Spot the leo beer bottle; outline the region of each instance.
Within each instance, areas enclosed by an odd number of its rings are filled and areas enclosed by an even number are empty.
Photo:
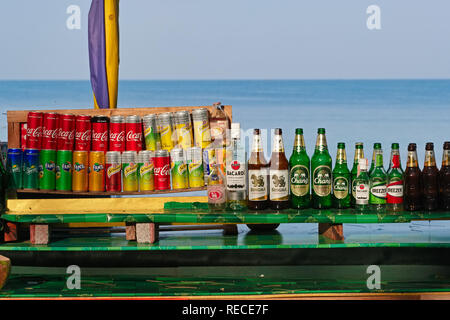
[[[356,202],[356,185],[355,181],[357,177],[358,169],[359,159],[364,159],[364,154],[363,143],[361,142],[356,142],[355,144],[354,163],[351,172],[351,183],[352,181],[351,202],[352,206],[355,206]]]
[[[418,166],[417,153],[416,148],[417,148],[415,143],[411,143],[408,145],[408,149],[407,166],[405,171],[404,180],[404,206],[406,210],[410,211],[414,211],[418,210],[422,208],[422,174],[420,169]]]
[[[391,155],[390,166],[387,173],[388,179],[386,201],[386,209],[390,211],[403,211],[403,198],[404,190],[403,186],[404,182],[404,173],[401,167],[399,147],[399,143],[392,143],[392,148]]]
[[[443,151],[442,164],[439,174],[440,196],[441,208],[445,210],[450,210],[450,142],[448,141],[444,143]]]
[[[290,176],[290,203],[292,208],[299,209],[308,208],[310,205],[310,159],[308,156],[306,151],[302,128],[296,128],[293,152],[289,160]]]
[[[289,200],[289,164],[285,154],[285,152],[281,128],[276,128],[273,140],[272,152],[269,167],[270,205],[271,209],[278,210],[289,208],[290,205]]]
[[[269,167],[264,155],[261,140],[260,129],[254,129],[253,134],[253,142],[251,154],[248,163],[248,185],[249,191],[248,208],[252,210],[259,210],[266,209],[269,204],[269,194],[268,181]]]
[[[424,167],[422,172],[423,190],[423,202],[424,210],[432,211],[438,208],[439,185],[438,178],[439,172],[436,165],[434,149],[434,143],[428,142],[425,149],[426,151],[425,156]]]
[[[330,208],[332,204],[331,188],[332,182],[332,160],[328,151],[326,137],[324,128],[319,128],[316,143],[315,151],[311,159],[312,199],[312,204],[315,209],[323,209]]]

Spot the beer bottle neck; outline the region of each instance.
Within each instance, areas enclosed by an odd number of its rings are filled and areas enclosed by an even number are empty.
[[[296,152],[300,152],[304,150],[305,150],[305,144],[303,135],[299,134],[296,134],[295,138],[294,143],[293,151]]]
[[[346,153],[345,149],[338,148],[337,153],[336,160],[336,164],[347,164]]]
[[[327,143],[325,134],[318,134],[316,142],[315,150],[320,152],[328,150],[327,149]]]
[[[355,164],[357,165],[359,160],[360,159],[364,158],[364,153],[363,149],[358,149],[360,148],[356,149],[355,148],[354,163]]]
[[[392,150],[391,155],[390,166],[393,168],[400,168],[400,157],[399,150]]]
[[[425,154],[425,159],[424,166],[428,167],[432,167],[436,166],[435,155],[433,150],[427,150]]]
[[[282,135],[280,135],[276,134],[274,137],[272,151],[274,153],[278,152],[279,153],[283,152],[284,154],[284,147]]]
[[[443,151],[442,166],[450,166],[450,150],[446,150],[444,149]]]
[[[375,162],[375,167],[383,167],[383,156],[382,152],[378,152],[376,155]]]
[[[408,151],[407,167],[418,167],[418,164],[417,155],[416,151]]]
[[[255,134],[253,137],[252,152],[257,153],[261,152],[264,150],[262,149],[261,136],[259,134]]]

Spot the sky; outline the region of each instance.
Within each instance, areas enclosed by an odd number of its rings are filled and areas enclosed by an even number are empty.
[[[442,0],[275,0],[122,0],[120,4],[120,79],[337,79],[450,78],[450,1]],[[22,80],[89,79],[89,67],[87,43],[87,22],[90,0],[2,0],[0,6],[0,79]],[[66,27],[67,9],[71,5],[78,5],[82,11],[80,29],[70,30]],[[372,4],[380,8],[380,30],[368,30],[366,9]]]

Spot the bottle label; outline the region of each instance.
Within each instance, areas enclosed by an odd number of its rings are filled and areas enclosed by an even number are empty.
[[[208,202],[212,204],[221,204],[225,203],[225,190],[224,185],[219,184],[217,185],[212,185],[208,186],[207,190],[208,196]]]
[[[342,176],[338,177],[335,177],[333,181],[333,188],[334,196],[338,199],[343,199],[348,196],[349,190],[349,184],[348,179]]]
[[[329,166],[323,165],[319,166],[314,170],[313,175],[313,189],[314,191],[318,196],[323,197],[328,196],[331,192],[331,169]]]
[[[383,179],[376,177],[372,179],[370,191],[370,199],[369,199],[371,204],[385,204],[386,202],[386,181]]]
[[[272,150],[272,152],[284,152],[284,147],[283,140],[281,135],[275,135],[274,140],[274,144]]]
[[[398,204],[403,203],[403,180],[399,178],[392,178],[387,186],[387,193],[386,197],[387,203],[392,204]]]
[[[238,159],[234,160],[226,161],[226,178],[227,190],[232,191],[241,191],[246,190],[246,168],[244,159]]]
[[[248,170],[249,180],[249,201],[264,201],[268,199],[268,188],[267,184],[268,170],[265,168],[258,170]]]
[[[303,165],[296,165],[290,169],[290,185],[291,193],[296,196],[300,197],[308,194],[310,189],[310,181],[309,168]]]
[[[367,205],[369,202],[369,185],[364,183],[356,183],[356,189],[355,193],[356,203],[358,205]]]
[[[352,180],[352,196],[356,201],[356,189],[357,183],[356,185],[356,180]]]
[[[270,201],[285,201],[289,199],[289,170],[270,170]]]

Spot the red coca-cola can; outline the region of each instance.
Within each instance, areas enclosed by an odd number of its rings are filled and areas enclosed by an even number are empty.
[[[163,149],[155,151],[155,157],[153,158],[154,168],[155,190],[166,190],[170,189],[170,161],[169,152]]]
[[[23,152],[25,150],[27,146],[26,147],[27,135],[27,123],[20,123],[21,134],[21,138],[20,143],[21,141],[21,148]]]
[[[135,115],[131,115],[126,117],[125,132],[126,130],[126,145],[125,147],[127,151],[142,151],[143,141],[142,128],[142,124],[140,116]]]
[[[75,151],[90,151],[91,147],[91,117],[88,115],[77,115],[75,122]]]
[[[68,150],[73,151],[74,147],[75,131],[75,116],[72,114],[59,114],[58,136],[57,149],[60,150]]]
[[[41,147],[42,134],[43,116],[43,112],[38,112],[32,111],[27,114],[27,126],[26,149],[40,149]]]
[[[41,150],[56,150],[57,146],[58,137],[59,129],[58,125],[59,115],[56,113],[50,112],[52,113],[43,113],[43,126],[42,133]]]
[[[119,151],[107,151],[106,154],[106,162],[105,166],[106,178],[106,191],[116,192],[120,192],[122,187],[121,155]]]
[[[111,116],[110,120],[109,141],[109,151],[117,151],[121,152],[125,151],[125,116],[116,115],[115,116]]]
[[[91,118],[92,130],[92,151],[101,151],[105,152],[108,151],[109,125],[109,118],[105,116],[95,116]]]

